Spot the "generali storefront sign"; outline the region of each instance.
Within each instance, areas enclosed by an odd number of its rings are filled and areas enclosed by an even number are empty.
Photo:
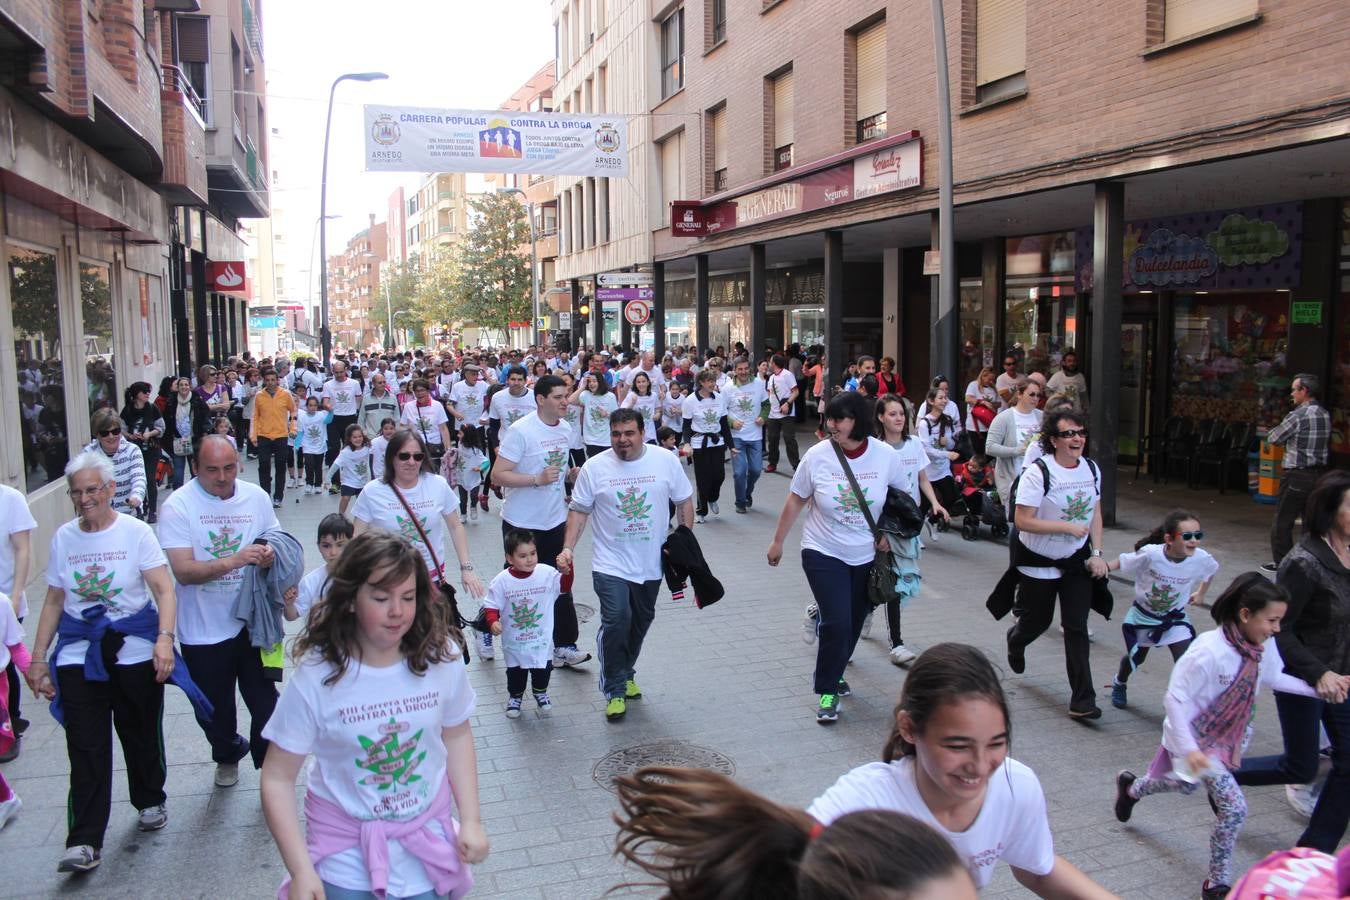
[[[916,131],[905,135],[883,140],[860,154],[857,150],[821,161],[819,167],[789,180],[771,184],[729,199],[705,204],[699,201],[677,201],[672,203],[671,228],[676,237],[701,237],[884,194],[918,187],[922,181],[922,143]]]

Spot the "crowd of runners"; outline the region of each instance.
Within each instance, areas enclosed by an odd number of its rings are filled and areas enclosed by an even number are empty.
[[[1197,515],[1177,509],[1129,553],[1105,557],[1098,463],[1086,457],[1088,384],[1069,351],[1053,373],[1018,373],[1022,358],[1009,353],[1000,376],[985,368],[956,396],[943,375],[912,397],[891,359],[858,358],[829,384],[819,347],[756,354],[742,347],[566,353],[555,348],[348,353],[323,372],[315,359],[236,359],[187,377],[128,386],[123,410],[97,409],[90,446],[62,465],[75,516],[52,535],[43,600],[31,641],[22,627],[34,520],[17,491],[0,487],[0,591],[0,660],[10,677],[0,699],[0,763],[17,757],[26,727],[20,676],[64,728],[70,766],[69,822],[59,872],[85,873],[99,866],[112,800],[114,730],[141,831],[168,823],[162,720],[166,682],[186,692],[210,749],[217,788],[234,787],[245,759],[261,770],[263,811],[289,875],[283,893],[295,898],[462,897],[490,846],[479,812],[472,716],[483,714],[466,666],[500,655],[505,665],[504,717],[551,715],[550,677],[555,667],[594,668],[610,723],[643,697],[636,670],[664,578],[687,572],[705,601],[715,580],[698,546],[698,525],[720,515],[728,467],[733,519],[751,511],[762,473],[782,472],[791,483],[771,534],[747,528],[743,539],[779,567],[799,519],[805,641],[814,647],[814,719],[836,728],[850,690],[844,670],[881,606],[892,663],[908,670],[880,760],[847,772],[804,811],[785,808],[708,772],[654,768],[620,780],[618,852],[684,897],[974,896],[1001,860],[1039,897],[1111,897],[1057,852],[1036,772],[1010,756],[1013,729],[1002,684],[1027,669],[1030,647],[1060,616],[1071,719],[1101,718],[1089,657],[1088,613],[1110,611],[1109,571],[1133,580],[1110,704],[1126,708],[1130,676],[1156,646],[1174,659],[1158,753],[1142,775],[1121,771],[1114,788],[1120,821],[1152,793],[1206,791],[1215,814],[1203,899],[1231,896],[1233,849],[1247,813],[1242,784],[1304,784],[1310,821],[1294,860],[1327,873],[1350,816],[1350,474],[1328,470],[1313,378],[1294,378],[1294,411],[1278,436],[1305,465],[1298,488],[1305,537],[1276,545],[1276,572],[1240,574],[1216,599],[1206,595],[1219,567]],[[957,642],[916,649],[903,640],[903,611],[921,597],[921,561],[950,526],[1009,537],[1008,568],[990,589],[989,613],[1011,617],[1004,660]],[[1276,757],[1243,758],[1261,685],[1274,688],[1286,749]],[[304,542],[277,519],[288,497],[296,504],[331,504],[313,536],[323,563],[304,572]],[[489,520],[495,507],[502,534],[501,569],[478,573],[470,559],[466,529]],[[573,593],[592,592],[601,618],[593,649],[584,647]],[[0,774],[0,829],[22,804]],[[313,757],[301,824],[294,788],[306,758]],[[1217,628],[1199,631],[1190,616],[1204,600]],[[248,735],[238,733],[236,695],[249,710]],[[819,439],[801,453],[796,436],[800,422]],[[592,537],[584,565],[575,552],[588,527]],[[302,621],[298,637],[286,641],[283,622]]]

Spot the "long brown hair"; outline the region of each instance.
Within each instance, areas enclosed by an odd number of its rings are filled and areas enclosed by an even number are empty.
[[[410,669],[416,674],[423,675],[430,665],[458,658],[463,637],[451,622],[448,607],[433,589],[422,555],[402,536],[380,531],[369,531],[348,542],[328,582],[328,593],[310,612],[305,626],[293,645],[293,658],[299,663],[308,653],[316,653],[335,668],[323,683],[330,686],[342,678],[350,661],[359,657],[355,604],[359,589],[365,585],[388,590],[413,575],[416,585],[416,609],[412,625],[402,639],[400,649]]]
[[[708,770],[651,766],[615,779],[622,812],[614,814],[619,827],[615,852],[656,879],[655,884],[617,886],[662,886],[671,900],[843,900],[872,897],[901,900],[930,881],[962,871],[960,860],[948,841],[918,820],[892,811],[866,811],[847,814],[812,836],[817,823],[805,811],[784,807],[742,787],[723,775]]]
[[[395,461],[397,457],[397,453],[402,451],[408,442],[412,442],[417,446],[411,452],[420,452],[425,454],[418,474],[434,472],[428,448],[421,435],[407,427],[398,427],[390,437],[385,447],[384,467],[381,479],[386,485],[393,485],[395,480]]]
[[[1005,720],[1005,731],[1010,747],[1012,739],[1012,726],[1007,703],[998,674],[992,664],[982,651],[967,644],[948,642],[935,645],[925,650],[912,665],[902,687],[901,697],[894,711],[892,730],[883,748],[882,760],[887,763],[915,754],[916,748],[902,736],[899,727],[899,717],[902,712],[907,714],[915,732],[922,733],[927,722],[939,707],[965,697],[977,697],[987,700],[1000,708]]]

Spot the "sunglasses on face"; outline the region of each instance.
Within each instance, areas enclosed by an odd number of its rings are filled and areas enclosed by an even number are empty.
[[[1204,538],[1205,532],[1201,530],[1197,530],[1195,531],[1186,531],[1177,533],[1177,537],[1184,541],[1199,541]]]
[[[397,458],[402,461],[407,461],[411,460],[421,462],[425,459],[425,454],[420,452],[408,452],[404,451],[397,454]]]
[[[1015,361],[1005,361],[1004,366],[1007,367],[1013,367],[1016,365]]]
[[[121,434],[121,427],[114,427],[112,428],[98,431],[98,437],[104,437]]]
[[[1070,438],[1081,437],[1086,438],[1088,432],[1086,428],[1081,428],[1079,429],[1074,429],[1064,430],[1057,432],[1056,436],[1060,438]]]

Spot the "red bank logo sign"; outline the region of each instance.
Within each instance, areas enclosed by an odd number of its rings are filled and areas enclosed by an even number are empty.
[[[213,261],[208,263],[207,270],[207,280],[210,291],[230,293],[247,293],[247,282],[245,265],[243,261]]]

